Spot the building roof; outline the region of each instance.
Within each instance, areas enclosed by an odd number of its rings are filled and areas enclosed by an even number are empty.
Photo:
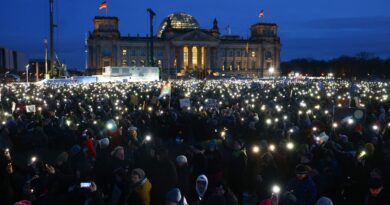
[[[171,28],[179,30],[180,29],[198,29],[201,27],[200,26],[197,20],[192,16],[186,13],[181,13],[183,12],[179,13],[174,13],[169,15],[161,22],[157,35],[159,37],[161,37],[163,32],[164,32],[168,23],[168,20],[172,21],[171,22]]]
[[[94,19],[110,19],[119,20],[118,17],[114,16],[95,16]]]
[[[261,22],[254,24],[251,26],[256,26],[260,25],[267,26],[277,26],[277,24],[273,23],[268,23]]]

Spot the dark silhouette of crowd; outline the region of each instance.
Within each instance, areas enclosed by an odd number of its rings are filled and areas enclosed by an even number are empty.
[[[0,86],[1,119],[0,138],[0,204],[76,205],[80,204],[99,205],[236,205],[240,204],[319,205],[341,204],[368,205],[390,205],[390,196],[386,188],[390,186],[390,109],[389,98],[390,84],[386,82],[354,82],[343,80],[303,80],[286,79],[282,80],[202,80],[172,81],[170,94],[160,95],[164,82],[51,85],[35,84],[5,84]],[[180,99],[190,99],[190,105],[183,103]]]

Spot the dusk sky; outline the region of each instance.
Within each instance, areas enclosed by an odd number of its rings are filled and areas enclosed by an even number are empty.
[[[171,13],[180,11],[188,13],[195,17],[202,28],[211,28],[213,19],[217,17],[221,34],[227,34],[226,28],[229,24],[233,33],[247,38],[250,25],[259,22],[258,14],[261,9],[265,9],[265,17],[260,21],[278,23],[282,46],[281,54],[283,62],[294,58],[305,58],[328,59],[344,55],[354,55],[362,51],[371,52],[383,58],[390,58],[390,0],[261,0],[108,0],[108,15],[120,17],[120,31],[122,35],[146,35],[148,31],[148,17],[146,9],[150,7],[157,13],[155,21],[155,32],[163,19]],[[18,50],[27,53],[30,58],[44,58],[43,39],[49,36],[49,0],[3,0],[0,10],[0,47],[4,47]],[[55,35],[55,45],[59,58],[71,68],[83,68],[85,60],[84,47],[85,33],[93,29],[93,17],[106,15],[104,10],[99,11],[98,6],[104,0],[55,0],[55,20],[58,25]]]

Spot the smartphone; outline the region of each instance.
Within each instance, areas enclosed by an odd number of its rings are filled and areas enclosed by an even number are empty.
[[[89,188],[91,186],[91,182],[81,182],[80,185],[81,188]]]

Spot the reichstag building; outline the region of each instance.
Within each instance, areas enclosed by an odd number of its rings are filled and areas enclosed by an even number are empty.
[[[154,38],[154,59],[155,65],[159,67],[160,71],[163,75],[180,76],[196,73],[201,74],[201,76],[211,75],[234,74],[253,76],[266,77],[272,75],[277,77],[280,73],[280,50],[281,46],[277,31],[277,25],[269,23],[258,23],[250,26],[250,37],[245,39],[237,35],[221,35],[217,20],[214,19],[212,28],[202,28],[194,17],[186,13],[173,13],[168,16],[162,21]],[[94,17],[94,30],[89,35],[87,43],[88,55],[88,71],[93,74],[100,74],[104,66],[134,66],[141,67],[150,65],[148,61],[150,53],[149,49],[150,39],[148,36],[121,36],[119,29],[119,19],[116,17]]]

